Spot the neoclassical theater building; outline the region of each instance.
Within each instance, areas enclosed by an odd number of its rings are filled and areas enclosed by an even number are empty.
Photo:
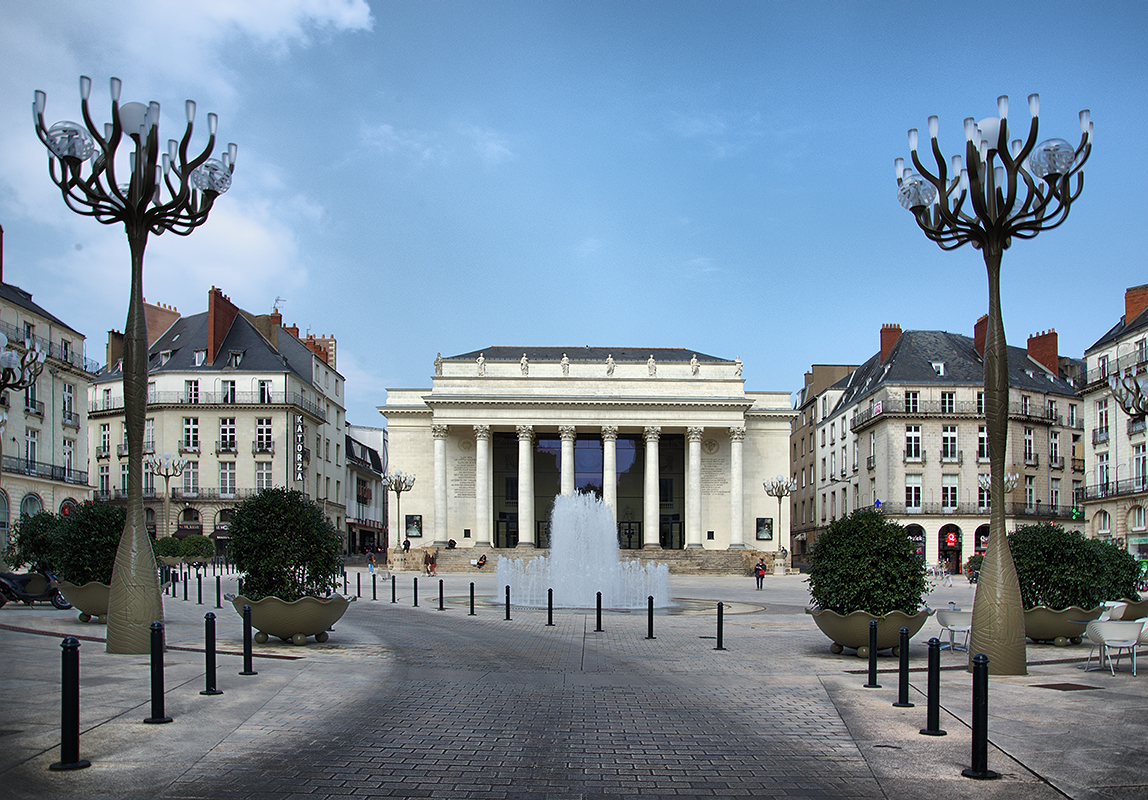
[[[415,486],[388,504],[392,545],[410,537],[413,546],[444,546],[451,538],[461,547],[500,548],[548,547],[550,510],[556,495],[593,491],[613,510],[622,549],[778,550],[788,540],[789,508],[764,492],[763,480],[789,473],[788,446],[792,414],[788,392],[746,392],[740,362],[687,350],[578,347],[491,347],[451,357],[436,356],[431,389],[390,389],[380,412],[388,419],[390,469],[416,474]]]

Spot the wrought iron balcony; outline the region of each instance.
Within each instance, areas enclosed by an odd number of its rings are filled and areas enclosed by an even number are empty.
[[[252,452],[254,455],[263,454],[269,454],[273,455],[275,451],[274,440],[270,440],[262,441],[256,440],[252,442]]]
[[[43,418],[45,414],[45,410],[44,403],[41,401],[25,398],[24,409],[25,413],[37,416]]]
[[[1051,469],[1063,470],[1065,465],[1065,460],[1063,456],[1049,456],[1049,465]]]
[[[3,456],[3,472],[24,475],[77,485],[86,485],[88,481],[88,472],[75,470],[69,467],[24,459],[16,456]]]

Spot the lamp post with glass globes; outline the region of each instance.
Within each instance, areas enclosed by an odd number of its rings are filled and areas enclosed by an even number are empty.
[[[784,499],[797,488],[796,483],[793,479],[788,479],[781,475],[771,480],[767,479],[763,480],[764,490],[768,495],[777,499],[779,508],[777,531],[779,546],[782,541],[788,542],[788,535],[782,538],[781,523]],[[775,574],[778,566],[775,562]],[[782,557],[778,552],[778,558]],[[783,563],[782,567],[788,566]]]
[[[170,478],[181,476],[189,461],[181,457],[175,457],[169,452],[165,452],[161,455],[150,454],[144,457],[144,466],[153,474],[164,478],[165,484],[164,496],[163,525],[162,531],[157,528],[157,536],[168,536],[170,527]]]
[[[42,371],[47,354],[38,343],[30,338],[24,341],[24,352],[20,354],[8,348],[8,337],[0,332],[0,388],[0,392],[25,389],[33,385]],[[0,464],[2,464],[3,436],[8,416],[6,411],[0,411]],[[6,525],[4,531],[5,538],[4,547],[0,548],[0,571],[8,571],[8,567],[3,558],[3,554],[8,544],[9,529]]]
[[[401,512],[401,493],[412,489],[417,477],[413,474],[405,474],[399,470],[386,472],[383,477],[383,484],[396,495],[396,517],[399,533],[405,537],[405,527]],[[391,547],[398,547],[400,542],[396,540]]]
[[[926,236],[946,251],[968,244],[981,251],[988,272],[989,308],[984,355],[985,408],[992,481],[991,495],[1003,496],[1008,422],[1008,355],[1000,303],[1000,270],[1003,251],[1011,246],[1013,238],[1027,239],[1063,223],[1083,187],[1082,168],[1092,149],[1093,127],[1088,110],[1079,113],[1082,136],[1077,148],[1061,138],[1038,143],[1039,96],[1033,93],[1028,99],[1031,120],[1027,140],[1009,140],[1008,96],[998,97],[998,116],[980,120],[965,118],[966,154],[952,156],[952,174],[937,142],[938,118],[931,115],[927,124],[937,173],[930,172],[918,157],[918,130],[909,130],[910,157],[917,172],[905,167],[903,158],[895,161],[899,202],[910,211]],[[1004,503],[991,506],[989,547],[982,567],[972,622],[970,654],[981,652],[989,657],[989,671],[994,674],[1026,674],[1023,610],[1015,567],[1006,540]]]
[[[149,233],[187,235],[205,222],[216,198],[230,187],[237,148],[232,143],[219,160],[210,157],[215,146],[216,114],[208,114],[208,142],[198,155],[189,155],[196,104],[186,101],[186,127],[181,140],[170,139],[162,149],[159,137],[160,106],[157,102],[120,104],[121,80],[111,78],[111,121],[99,127],[91,118],[88,102],[92,80],[80,77],[81,108],[84,124],[66,121],[45,125],[46,93],[36,90],[33,108],[36,133],[49,152],[49,174],[69,209],[105,224],[124,224],[131,255],[131,285],[124,340],[123,377],[125,419],[128,441],[128,496],[126,525],[116,555],[109,601],[107,652],[142,654],[150,651],[150,623],[164,617],[155,560],[145,527],[142,497],[142,451],[147,381],[148,344],[143,305],[143,257]],[[120,144],[130,149],[124,154],[119,152]]]

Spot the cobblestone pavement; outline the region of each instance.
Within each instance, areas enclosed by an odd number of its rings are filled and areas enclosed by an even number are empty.
[[[604,613],[600,632],[593,611],[557,610],[550,628],[544,610],[514,608],[507,621],[491,576],[444,576],[445,610],[438,611],[436,579],[424,577],[419,608],[413,605],[413,574],[396,576],[397,603],[391,604],[389,583],[379,583],[378,601],[358,600],[325,644],[299,648],[277,642],[256,647],[258,676],[239,678],[240,620],[229,607],[219,610],[219,686],[226,694],[203,698],[202,614],[214,607],[167,597],[166,712],[176,719],[171,725],[142,725],[149,708],[147,656],[109,656],[97,640],[81,646],[81,754],[93,767],[75,772],[49,772],[47,765],[59,759],[59,644],[61,635],[103,636],[100,626],[76,622],[74,613],[7,607],[0,611],[0,645],[8,663],[0,679],[4,700],[0,720],[0,798],[304,798],[399,797],[499,798],[712,797],[857,798],[1148,798],[1144,728],[1148,685],[1126,673],[1083,673],[1063,658],[1081,659],[1087,651],[1029,647],[1030,675],[993,679],[990,694],[990,764],[1003,778],[988,783],[960,777],[970,762],[969,683],[964,653],[944,653],[942,737],[922,737],[924,672],[912,673],[914,709],[895,708],[897,675],[882,671],[882,689],[865,689],[864,661],[828,653],[828,643],[802,611],[808,597],[801,577],[772,578],[765,592],[754,592],[751,578],[673,578],[673,595],[697,599],[694,613],[657,613],[654,640],[647,639],[646,613]],[[936,589],[930,604],[971,605],[973,587],[958,585]],[[716,651],[716,600],[732,603],[723,630],[726,650]],[[932,621],[910,647],[915,668],[922,666]],[[472,579],[480,601],[470,617],[465,595]],[[1093,691],[1059,691],[1041,686],[1070,683],[1089,686]],[[895,669],[895,659],[882,657],[881,670]]]

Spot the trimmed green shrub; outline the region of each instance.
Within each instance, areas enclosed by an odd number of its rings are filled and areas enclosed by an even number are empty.
[[[965,570],[967,574],[971,574],[977,572],[981,569],[983,563],[984,557],[982,554],[973,554],[967,560],[965,566]]]
[[[326,596],[334,586],[342,565],[340,535],[318,505],[308,500],[298,491],[272,487],[236,505],[230,526],[230,555],[238,569],[244,573],[244,595],[253,601],[273,595],[288,602],[304,596]]]
[[[12,532],[11,540],[4,553],[4,559],[13,570],[18,570],[26,565],[34,569],[43,565],[53,570],[52,555],[52,542],[62,519],[47,511],[42,511],[33,516],[21,515]]]
[[[882,512],[873,509],[861,509],[835,521],[817,539],[809,555],[808,581],[813,602],[821,609],[846,614],[859,610],[880,616],[896,609],[912,615],[921,609],[927,586],[923,561],[915,554],[915,546],[902,526],[887,519]]]
[[[1088,538],[1079,532],[1066,530],[1058,525],[1047,522],[1020,527],[1009,536],[1009,544],[1016,567],[1024,607],[1046,606],[1055,610],[1077,605],[1088,610],[1106,601],[1124,598],[1137,599],[1136,586],[1140,567],[1130,553],[1106,541]]]
[[[154,552],[157,557],[180,557],[182,548],[180,540],[169,536],[159,537],[153,541],[153,548]]]
[[[215,544],[208,536],[200,534],[193,534],[183,538],[180,542],[180,555],[191,563],[205,563],[215,556]]]
[[[86,503],[73,508],[68,516],[59,518],[59,523],[53,542],[51,561],[61,579],[79,585],[92,581],[110,585],[117,547],[124,530],[126,514],[125,508],[102,503],[96,504]]]

